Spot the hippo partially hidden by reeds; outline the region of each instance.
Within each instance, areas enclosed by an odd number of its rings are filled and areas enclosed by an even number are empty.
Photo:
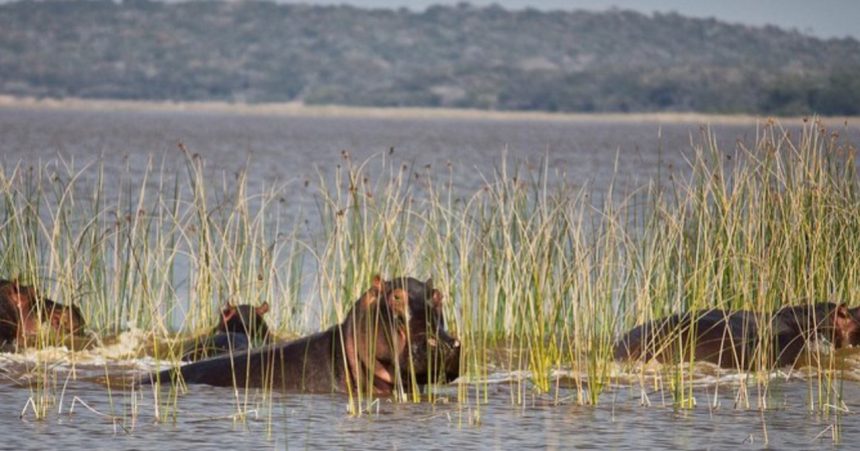
[[[837,348],[860,344],[860,323],[843,304],[820,303],[784,307],[774,313],[758,314],[747,311],[727,311],[718,309],[674,315],[637,326],[624,335],[615,345],[615,358],[619,360],[629,359],[647,361],[654,359],[664,363],[695,360],[710,362],[725,368],[749,368],[762,363],[765,367],[794,365],[808,343],[824,338]]]
[[[16,281],[0,280],[0,344],[8,346],[14,343],[15,346],[24,347],[34,344],[37,337],[43,327],[49,327],[51,331],[62,337],[80,335],[84,330],[85,322],[79,309],[75,306],[64,305],[40,295],[33,287],[20,284]]]
[[[459,374],[460,343],[446,333],[442,309],[442,296],[429,280],[424,283],[413,278],[396,278],[385,282],[378,276],[373,279],[372,285],[356,302],[342,323],[322,332],[287,343],[270,345],[262,349],[208,359],[159,373],[157,379],[166,382],[179,375],[185,382],[220,386],[263,387],[287,391],[372,393],[379,395],[391,394],[401,389],[408,390],[417,385],[457,378]]]
[[[182,360],[189,361],[194,361],[221,354],[242,351],[251,348],[255,345],[265,344],[269,338],[269,330],[262,315],[269,311],[269,303],[264,303],[259,306],[254,306],[245,304],[237,305],[227,305],[222,309],[218,323],[212,331],[205,336],[195,340],[184,353]]]

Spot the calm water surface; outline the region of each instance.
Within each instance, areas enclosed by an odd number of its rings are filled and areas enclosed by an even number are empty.
[[[767,447],[804,449],[833,446],[831,428],[839,428],[842,447],[851,448],[860,440],[860,356],[849,349],[847,370],[841,392],[847,411],[840,416],[823,416],[807,409],[811,382],[795,375],[776,374],[770,386],[769,410],[734,408],[737,385],[731,378],[721,378],[717,408],[710,407],[715,387],[704,377],[695,394],[699,405],[690,411],[673,409],[665,388],[647,392],[652,406],[641,406],[641,388],[624,384],[609,389],[597,407],[577,406],[575,392],[567,389],[531,398],[523,405],[512,404],[513,376],[502,374],[490,386],[487,404],[476,405],[473,398],[458,404],[456,384],[440,389],[449,402],[402,404],[382,399],[371,413],[357,417],[346,414],[347,398],[337,395],[275,394],[271,402],[262,401],[258,393],[238,394],[229,389],[195,386],[175,404],[180,412],[176,421],[155,422],[153,393],[105,388],[105,375],[139,374],[158,366],[156,362],[113,359],[106,353],[88,360],[61,354],[55,367],[57,388],[46,420],[36,421],[27,400],[41,393],[30,367],[34,357],[0,354],[0,433],[7,448],[96,449],[237,449],[259,448],[490,449],[542,448],[625,449],[662,448],[711,449]],[[247,166],[253,187],[287,184],[289,213],[315,209],[311,189],[303,186],[342,162],[341,151],[348,151],[355,161],[384,154],[416,171],[447,173],[450,164],[456,189],[465,195],[481,186],[506,157],[510,163],[538,167],[544,162],[554,175],[589,187],[598,196],[611,182],[634,188],[664,170],[681,167],[701,129],[696,124],[643,124],[510,121],[267,117],[193,113],[43,111],[0,109],[0,162],[7,171],[16,164],[105,164],[108,185],[113,172],[141,173],[150,160],[171,170],[183,167],[178,142],[204,157],[212,174],[230,174]],[[739,141],[752,143],[757,129],[752,126],[713,126],[726,153]],[[233,421],[238,403],[247,402],[248,421]],[[66,378],[74,359],[77,379]],[[846,130],[850,139],[859,143],[857,130]],[[760,396],[750,388],[753,402]]]

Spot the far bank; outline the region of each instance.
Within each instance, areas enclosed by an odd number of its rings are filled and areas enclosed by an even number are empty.
[[[296,102],[282,103],[237,103],[213,101],[203,102],[187,102],[66,98],[60,99],[6,96],[0,94],[0,108],[11,109],[101,111],[115,111],[188,112],[272,116],[369,118],[380,119],[427,119],[450,120],[460,119],[498,121],[550,121],[588,123],[612,122],[631,123],[651,123],[732,124],[736,125],[762,123],[772,120],[787,125],[802,123],[810,117],[778,117],[762,115],[721,115],[690,112],[620,113],[558,113],[535,111],[492,111],[469,109],[393,107],[363,107],[332,105],[308,105]],[[828,126],[857,126],[860,122],[860,116],[833,116],[821,118]]]

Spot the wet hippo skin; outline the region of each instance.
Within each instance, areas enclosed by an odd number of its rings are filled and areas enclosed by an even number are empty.
[[[441,293],[432,287],[432,281],[423,282],[410,277],[399,277],[385,282],[378,276],[373,279],[371,286],[355,303],[343,322],[324,331],[286,343],[275,344],[247,352],[211,358],[159,373],[156,377],[164,382],[180,376],[185,383],[245,387],[265,387],[277,390],[312,392],[370,392],[380,395],[390,394],[399,389],[408,390],[414,386],[454,378],[459,375],[460,343],[445,331]]]
[[[731,311],[716,309],[673,315],[634,327],[616,343],[614,353],[617,360],[657,360],[664,363],[688,360],[692,357],[697,361],[707,361],[726,368],[748,368],[756,362],[764,363],[768,366],[781,366],[794,365],[807,343],[820,337],[826,338],[836,349],[857,344],[860,339],[860,323],[844,305],[831,303],[814,304],[782,307],[775,312],[761,315],[748,311]],[[762,348],[766,348],[766,355],[761,355]]]

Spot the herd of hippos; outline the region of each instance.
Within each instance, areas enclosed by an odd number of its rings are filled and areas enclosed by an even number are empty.
[[[375,275],[370,286],[353,305],[343,322],[315,334],[287,342],[276,342],[269,332],[263,317],[269,304],[228,306],[223,309],[216,328],[182,353],[182,359],[191,363],[144,377],[139,382],[174,381],[180,378],[185,382],[219,386],[266,387],[278,390],[313,392],[351,392],[357,390],[382,395],[427,384],[455,380],[460,374],[460,342],[447,333],[443,314],[443,297],[430,280],[424,282],[410,277],[398,277],[388,281]],[[783,307],[767,313],[713,309],[673,315],[636,326],[617,340],[614,351],[616,360],[676,362],[680,359],[710,362],[725,368],[754,368],[795,365],[809,343],[826,340],[836,349],[860,344],[860,307],[849,309],[844,304],[816,303]],[[85,321],[78,307],[58,303],[42,296],[33,287],[20,284],[16,281],[0,280],[0,342],[6,352],[34,345],[39,332],[47,327],[51,333],[77,335],[85,333]]]

